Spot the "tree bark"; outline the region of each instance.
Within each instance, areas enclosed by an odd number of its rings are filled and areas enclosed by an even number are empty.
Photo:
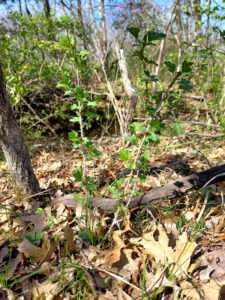
[[[28,150],[24,142],[21,130],[17,124],[13,111],[10,104],[8,95],[6,89],[3,73],[1,65],[0,66],[0,145],[2,149],[11,174],[15,182],[18,189],[25,194],[31,195],[39,192],[40,190],[38,180],[37,180],[32,168]]]

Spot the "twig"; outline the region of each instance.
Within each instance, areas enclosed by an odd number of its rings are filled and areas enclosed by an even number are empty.
[[[41,123],[45,125],[45,127],[49,129],[54,135],[56,135],[55,131],[51,126],[38,116],[36,112],[28,102],[23,98],[22,100],[28,108],[33,114],[37,120]]]
[[[95,267],[96,271],[97,269],[98,271],[106,274],[117,280],[122,282],[128,285],[134,289],[139,290],[137,291],[141,292],[141,289],[135,285],[131,283],[120,275],[116,274],[112,272],[110,272],[104,269],[97,267]]]

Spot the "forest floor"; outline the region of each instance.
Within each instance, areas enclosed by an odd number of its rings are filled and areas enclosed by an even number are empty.
[[[48,189],[50,196],[43,205],[32,212],[32,202],[17,193],[9,176],[4,162],[0,162],[0,287],[0,299],[127,299],[220,299],[225,299],[224,287],[225,283],[225,229],[224,200],[225,184],[212,185],[210,189],[193,192],[172,201],[167,201],[131,210],[122,208],[114,214],[110,215],[83,205],[78,201],[62,196],[70,193],[83,194],[83,189],[73,180],[73,172],[75,168],[82,165],[82,155],[65,139],[36,142],[29,146],[34,169],[43,190]],[[167,132],[161,136],[160,144],[148,146],[151,157],[150,166],[164,166],[160,171],[149,174],[144,182],[138,181],[135,187],[139,193],[167,184],[181,176],[222,164],[225,160],[225,137],[217,137],[218,133],[214,127],[186,123],[183,135],[174,137]],[[110,187],[120,175],[124,168],[123,164],[118,158],[118,153],[122,146],[120,138],[116,137],[92,138],[102,155],[86,162],[87,175],[94,177],[99,187],[95,196],[102,197],[110,196]],[[180,168],[169,168],[174,161],[180,164]],[[127,175],[124,184],[130,179]]]

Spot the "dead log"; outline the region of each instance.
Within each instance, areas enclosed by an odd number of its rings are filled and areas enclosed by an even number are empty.
[[[129,208],[134,208],[149,204],[155,204],[160,202],[164,199],[172,199],[180,197],[184,195],[194,188],[196,190],[209,185],[223,181],[225,181],[225,164],[214,167],[202,172],[196,173],[189,176],[182,177],[171,183],[164,186],[155,188],[147,192],[140,196],[134,197],[130,199],[125,200],[124,203]],[[119,203],[118,199],[106,198],[95,198],[93,201],[93,206],[102,210],[109,213],[115,210]]]

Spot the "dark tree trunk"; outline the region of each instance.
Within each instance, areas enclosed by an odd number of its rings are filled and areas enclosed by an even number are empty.
[[[81,28],[80,27],[82,39],[84,48],[87,49],[88,49],[87,45],[86,36],[84,22],[83,17],[83,13],[82,4],[81,0],[77,0],[77,12]]]
[[[44,10],[46,18],[49,18],[51,14],[51,9],[50,5],[49,0],[44,0]]]
[[[21,130],[17,124],[13,111],[10,104],[8,95],[6,89],[3,73],[1,65],[0,66],[0,147],[2,148],[8,167],[15,182],[19,190],[26,194],[32,195],[40,191],[39,184],[36,178],[32,168],[28,150],[24,142]]]

